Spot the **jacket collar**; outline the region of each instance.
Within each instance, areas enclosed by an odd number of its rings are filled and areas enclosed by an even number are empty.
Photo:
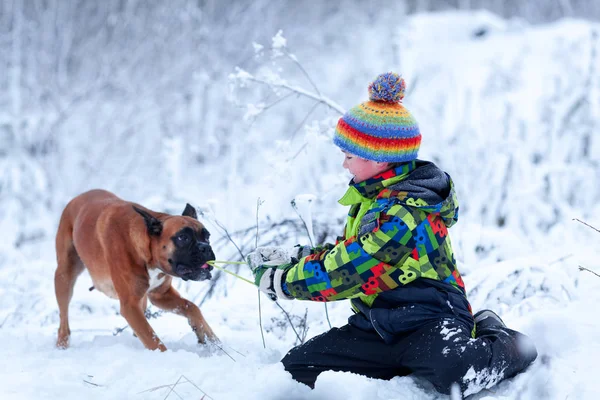
[[[341,205],[348,206],[355,204],[361,203],[374,198],[385,188],[405,179],[416,167],[416,161],[414,160],[400,165],[359,183],[353,183],[353,180],[349,182],[349,187],[343,197],[338,201]]]

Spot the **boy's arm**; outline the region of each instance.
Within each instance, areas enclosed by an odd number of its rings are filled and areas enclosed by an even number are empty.
[[[419,257],[427,255],[427,244],[434,240],[440,243],[447,234],[447,229],[437,214],[427,214],[414,208],[409,208],[396,203],[378,216],[376,229],[357,238],[351,237],[332,247],[302,258],[286,270],[284,289],[292,298],[316,301],[331,301],[351,298],[363,294],[369,295],[396,288],[401,284],[406,284],[421,276],[435,278],[435,270],[424,272],[420,269]]]

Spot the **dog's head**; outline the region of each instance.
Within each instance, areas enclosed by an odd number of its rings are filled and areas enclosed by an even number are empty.
[[[196,281],[210,279],[213,267],[207,264],[208,261],[215,260],[215,256],[209,242],[209,232],[198,220],[195,208],[187,204],[181,216],[161,214],[160,219],[133,205],[134,210],[143,217],[150,238],[152,257],[162,271],[166,273],[183,279]]]

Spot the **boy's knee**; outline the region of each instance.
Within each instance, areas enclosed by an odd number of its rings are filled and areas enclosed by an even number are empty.
[[[474,374],[475,372],[484,370],[490,364],[491,354],[489,346],[481,346],[478,342],[473,342],[469,339],[462,345],[458,345],[451,348],[445,348],[441,356],[436,358],[434,363],[432,363],[426,377],[436,388],[441,393],[446,394],[450,394],[454,385],[458,385],[462,392],[466,387],[469,376]]]
[[[299,361],[294,348],[285,355],[281,361],[283,365],[285,370],[291,374],[293,379],[301,383],[305,384],[313,389],[317,378],[320,371]]]
[[[294,360],[293,356],[290,356],[291,352],[290,350],[281,360],[281,362],[283,365],[286,371],[289,371],[289,367],[290,367],[294,364]]]

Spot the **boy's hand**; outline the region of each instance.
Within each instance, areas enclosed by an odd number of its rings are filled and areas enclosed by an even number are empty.
[[[253,273],[256,286],[263,292],[267,294],[274,300],[278,298],[289,299],[293,298],[285,293],[283,288],[285,272],[286,272],[292,259],[288,250],[280,247],[260,247],[247,255],[246,259]]]
[[[292,260],[292,256],[289,250],[282,247],[259,247],[247,255],[246,259],[250,267],[253,271],[260,266],[264,265],[271,266],[275,266],[290,263]]]

